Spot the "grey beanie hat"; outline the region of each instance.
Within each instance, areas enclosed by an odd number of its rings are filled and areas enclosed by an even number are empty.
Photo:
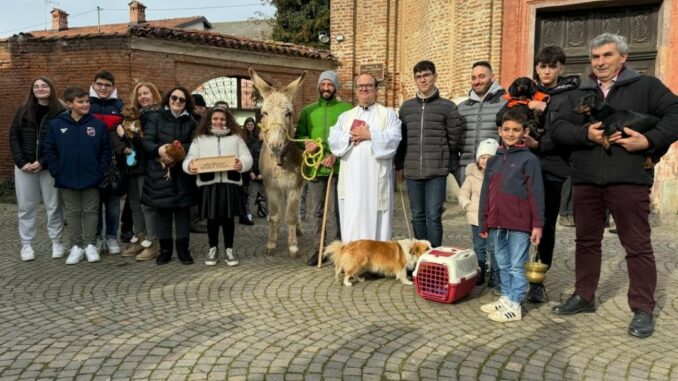
[[[323,80],[330,80],[334,85],[336,90],[339,90],[339,81],[338,76],[335,71],[328,70],[321,73],[318,82],[318,88]]]

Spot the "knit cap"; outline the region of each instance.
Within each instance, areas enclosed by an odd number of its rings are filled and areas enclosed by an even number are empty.
[[[494,156],[496,153],[499,144],[498,144],[497,140],[493,139],[486,139],[480,143],[477,149],[476,154],[476,161],[478,161],[482,155],[487,155]]]
[[[319,87],[322,81],[325,80],[330,80],[334,85],[337,90],[339,89],[339,80],[337,75],[335,71],[328,70],[321,73],[318,82],[318,87]]]

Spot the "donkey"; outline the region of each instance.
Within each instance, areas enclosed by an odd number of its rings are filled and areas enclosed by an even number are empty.
[[[294,111],[292,102],[305,77],[305,72],[297,79],[282,89],[277,89],[260,77],[253,68],[249,68],[249,74],[256,88],[263,98],[261,128],[264,135],[259,164],[266,192],[270,226],[268,240],[266,247],[266,254],[271,255],[275,252],[282,209],[286,202],[285,218],[288,229],[288,243],[290,256],[294,258],[298,256],[297,234],[301,235],[299,219],[299,210],[301,190],[304,181],[301,173],[302,153],[295,143],[287,139],[294,136],[292,120]]]

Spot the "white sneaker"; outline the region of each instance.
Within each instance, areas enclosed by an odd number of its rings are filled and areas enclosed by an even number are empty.
[[[31,245],[23,245],[23,246],[20,253],[21,253],[21,257],[22,261],[31,261],[35,259],[35,254],[34,250]]]
[[[66,260],[66,264],[76,264],[80,262],[84,257],[84,251],[77,246],[73,246],[70,251],[69,255]]]
[[[118,244],[116,239],[112,238],[111,239],[107,239],[106,244],[108,251],[109,254],[119,254],[121,253],[121,249]]]
[[[238,258],[237,257],[232,248],[227,248],[225,251],[225,260],[227,265],[230,266],[235,266],[239,264]]]
[[[212,266],[212,265],[216,265],[217,261],[217,255],[218,257],[217,248],[215,247],[211,247],[208,253],[205,261],[205,265]]]
[[[97,238],[96,245],[96,249],[99,254],[103,254],[103,253],[106,249],[106,241],[100,238]]]
[[[489,314],[502,309],[505,307],[506,303],[508,300],[503,296],[496,301],[488,304],[486,304],[481,306],[480,309],[483,312]]]
[[[52,258],[58,259],[63,257],[65,250],[63,244],[58,242],[53,242],[52,245]]]
[[[87,257],[87,261],[90,262],[96,262],[100,261],[100,257],[97,251],[95,246],[91,244],[89,244],[85,249],[85,256]]]
[[[503,323],[505,322],[518,321],[522,319],[522,308],[520,303],[515,303],[510,301],[506,301],[503,308],[497,310],[489,314],[488,318],[494,321]]]

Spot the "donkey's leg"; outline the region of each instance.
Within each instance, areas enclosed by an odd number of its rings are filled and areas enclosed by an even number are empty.
[[[269,232],[268,241],[266,247],[266,255],[273,255],[275,251],[277,241],[280,218],[281,205],[284,201],[284,197],[280,189],[276,189],[272,184],[267,189],[267,199],[269,215]]]
[[[301,190],[298,188],[290,191],[287,198],[286,221],[288,229],[288,244],[290,256],[294,258],[298,257],[297,232],[300,228],[299,219],[299,211]]]

